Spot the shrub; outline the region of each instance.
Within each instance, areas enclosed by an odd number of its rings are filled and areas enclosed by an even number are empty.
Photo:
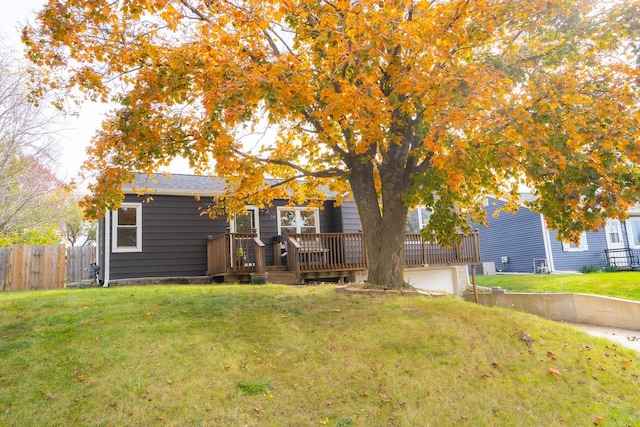
[[[608,265],[601,270],[604,272],[617,272],[618,270],[616,265]]]
[[[601,271],[601,267],[597,265],[588,265],[581,267],[579,271],[584,274],[600,272]]]

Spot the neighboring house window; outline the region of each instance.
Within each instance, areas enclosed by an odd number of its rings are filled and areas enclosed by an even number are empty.
[[[258,208],[253,206],[246,206],[247,212],[245,213],[235,215],[231,223],[231,231],[238,233],[250,233],[259,230],[258,217]]]
[[[608,220],[605,227],[605,230],[607,234],[607,242],[613,244],[618,244],[622,243],[622,238],[620,230],[619,222],[616,220]]]
[[[630,216],[626,222],[626,226],[629,243],[629,247],[635,249],[640,249],[640,216]]]
[[[278,231],[280,235],[284,235],[288,233],[320,233],[319,220],[319,213],[317,208],[310,209],[303,207],[287,208],[289,207],[279,207],[277,211],[278,221]]]
[[[431,212],[427,211],[427,208],[422,207],[411,210],[409,213],[406,224],[406,233],[418,233],[427,225]]]
[[[562,243],[563,247],[563,251],[567,252],[571,252],[588,251],[587,236],[586,232],[582,232],[581,236],[580,237],[580,242],[577,246],[575,243],[569,242],[564,242]]]
[[[142,205],[139,203],[123,203],[119,209],[113,213],[113,252],[142,252]]]

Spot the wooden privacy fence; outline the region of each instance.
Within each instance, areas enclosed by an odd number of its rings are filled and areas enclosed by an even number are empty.
[[[67,247],[66,260],[66,274],[65,279],[67,283],[79,282],[83,279],[89,278],[89,273],[87,270],[92,263],[97,263],[96,246],[81,246],[79,247]]]
[[[95,260],[95,247],[73,247],[67,248],[63,245],[30,246],[22,245],[14,245],[9,248],[0,248],[0,290],[13,291],[21,290],[52,289],[64,288],[65,282],[79,281],[87,276],[86,268]]]

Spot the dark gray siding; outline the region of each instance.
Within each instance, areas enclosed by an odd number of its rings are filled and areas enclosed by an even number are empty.
[[[201,216],[198,208],[207,205],[191,196],[154,196],[151,202],[142,204],[142,252],[122,253],[110,253],[111,270],[110,279],[114,280],[128,278],[150,277],[203,276],[206,271],[206,243],[209,236],[217,237],[227,231],[228,221],[223,217],[212,219],[205,215]],[[286,201],[278,200],[267,210],[262,210],[259,214],[260,238],[265,244],[267,265],[273,264],[273,249],[272,238],[277,235],[277,206],[286,206]],[[321,232],[334,232],[336,227],[334,201],[327,201],[319,211]],[[123,202],[140,202],[144,199],[129,195]]]
[[[515,215],[508,212],[502,212],[497,219],[492,217],[497,208],[503,207],[505,202],[490,198],[486,207],[488,227],[475,224],[471,225],[479,230],[481,258],[483,262],[495,262],[496,268],[506,272],[534,273],[533,259],[545,259],[545,252],[541,218],[539,214],[532,212],[527,207],[521,207]],[[510,259],[506,265],[502,264],[501,259],[504,255]]]
[[[208,236],[216,236],[225,232],[227,224],[225,218],[211,219],[205,215],[201,216],[198,207],[204,206],[203,202],[196,201],[193,197],[181,196],[154,196],[151,202],[142,204],[142,252],[124,253],[111,253],[111,279],[146,277],[197,276],[205,275],[206,269],[206,244]],[[124,202],[139,202],[143,200],[135,196],[127,196]]]
[[[339,206],[335,208],[336,212],[336,232],[342,232],[346,233],[357,232],[361,232],[362,228],[361,221],[357,209],[356,204],[354,200],[348,200],[350,201],[345,201]]]
[[[605,232],[602,228],[599,232],[586,232],[588,251],[569,251],[565,252],[563,248],[562,242],[557,240],[557,231],[549,230],[552,251],[553,253],[555,270],[560,271],[577,271],[584,266],[591,265],[606,266],[606,260],[604,250],[607,248]]]

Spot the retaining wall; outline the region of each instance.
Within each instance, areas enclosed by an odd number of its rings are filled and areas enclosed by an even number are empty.
[[[634,330],[640,330],[640,302],[608,297],[587,294],[515,293],[478,293],[478,302],[486,306],[496,306],[514,309],[534,314],[552,320],[620,328]],[[464,296],[465,300],[473,301],[475,296],[469,293]]]

